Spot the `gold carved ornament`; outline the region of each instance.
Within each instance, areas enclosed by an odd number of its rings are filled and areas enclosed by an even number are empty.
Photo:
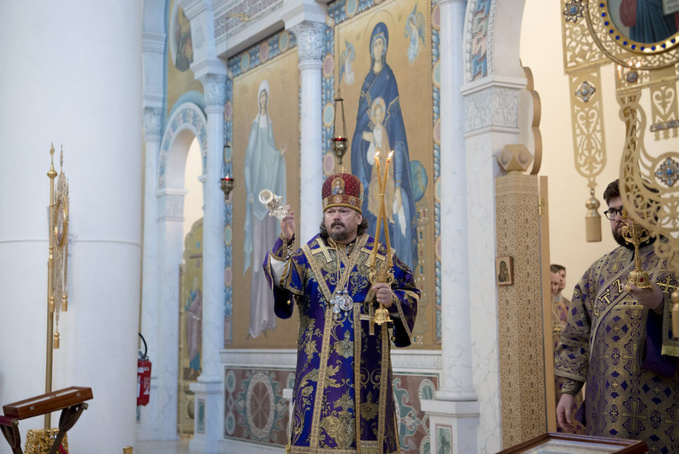
[[[598,210],[601,204],[595,196],[596,178],[603,170],[606,164],[606,145],[604,129],[604,113],[601,92],[601,80],[600,67],[608,63],[603,53],[595,43],[585,19],[587,6],[586,0],[562,0],[562,24],[564,68],[569,77],[572,135],[574,146],[574,163],[577,172],[587,180],[590,196],[586,203],[586,241],[591,242],[601,242],[601,217]]]
[[[620,191],[624,206],[633,225],[638,224],[642,230],[627,235],[639,242],[648,237],[663,238],[654,243],[656,254],[667,261],[668,266],[675,274],[679,274],[679,171],[679,152],[676,148],[676,141],[670,142],[664,140],[677,135],[677,82],[676,65],[679,60],[679,33],[665,36],[654,42],[641,42],[631,39],[632,29],[623,27],[617,11],[609,10],[609,2],[605,0],[586,0],[584,12],[592,39],[607,58],[616,63],[615,79],[617,100],[620,107],[619,115],[625,124],[625,142],[622,155],[620,174]],[[672,331],[675,339],[679,333],[679,291],[672,292]],[[646,141],[647,117],[642,101],[642,94],[645,90],[650,93],[651,118],[653,123],[648,130],[654,134],[655,141]]]
[[[68,307],[67,284],[68,237],[69,217],[69,197],[68,182],[63,170],[63,147],[60,156],[60,171],[58,175],[54,167],[54,147],[52,144],[50,149],[51,161],[50,168],[47,175],[50,180],[49,229],[48,282],[48,294],[46,346],[46,376],[45,393],[52,393],[53,349],[60,348],[60,335],[58,329],[60,311],[67,311]],[[49,430],[51,426],[51,413],[46,413],[45,418],[45,430]],[[55,190],[55,178],[57,178]]]

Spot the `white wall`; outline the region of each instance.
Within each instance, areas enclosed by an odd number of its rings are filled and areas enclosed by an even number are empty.
[[[196,221],[203,217],[203,185],[198,178],[203,174],[202,165],[202,159],[200,151],[200,145],[195,137],[190,146],[187,158],[185,173],[185,189],[188,191],[184,198],[184,216],[183,239],[190,232],[191,228]]]
[[[45,393],[46,336],[49,184],[50,142],[56,144],[55,167],[59,171],[59,147],[64,147],[64,169],[70,181],[69,282],[69,309],[60,319],[61,348],[54,352],[53,390],[73,386],[92,387],[94,398],[69,434],[69,448],[74,452],[120,453],[123,447],[134,443],[137,341],[141,266],[142,125],[141,10],[139,1],[94,2],[37,0],[30,2],[4,2],[0,20],[0,37],[5,45],[0,48],[0,138],[0,289],[0,331],[5,342],[0,358],[0,405]],[[43,418],[32,418],[20,423],[24,442],[26,428],[43,427]],[[10,453],[9,444],[0,442],[0,453]],[[52,416],[52,427],[58,425],[58,412]]]

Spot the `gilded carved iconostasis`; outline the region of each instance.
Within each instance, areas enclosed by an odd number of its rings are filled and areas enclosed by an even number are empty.
[[[533,72],[535,87],[541,98],[542,110],[541,128],[544,153],[541,173],[549,177],[550,231],[550,262],[565,265],[569,271],[564,296],[571,297],[575,283],[593,260],[614,248],[616,244],[611,235],[609,222],[601,213],[606,209],[602,194],[608,183],[621,176],[621,162],[626,138],[625,121],[621,116],[621,106],[617,91],[643,86],[640,104],[649,117],[645,132],[645,146],[652,155],[659,156],[676,142],[679,130],[670,123],[678,118],[676,95],[676,62],[662,70],[638,72],[638,82],[631,84],[625,81],[630,69],[612,60],[592,38],[587,22],[588,13],[596,29],[608,40],[603,44],[608,51],[642,55],[659,61],[669,55],[659,43],[654,52],[649,45],[633,40],[631,17],[622,17],[627,0],[603,2],[568,0],[557,2],[543,2],[539,0],[526,0],[522,23],[521,60]],[[592,188],[600,206],[601,242],[587,242],[584,218],[588,211],[585,204],[590,198]]]

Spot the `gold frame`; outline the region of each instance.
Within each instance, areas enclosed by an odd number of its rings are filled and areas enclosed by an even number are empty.
[[[641,43],[633,40],[621,33],[610,12],[609,5],[612,0],[587,0],[585,14],[589,30],[599,48],[612,60],[618,64],[631,68],[646,70],[655,69],[674,65],[679,58],[679,32],[672,35],[661,41],[650,43]]]

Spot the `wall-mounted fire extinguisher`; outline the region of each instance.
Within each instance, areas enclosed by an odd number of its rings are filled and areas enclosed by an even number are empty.
[[[138,352],[139,358],[138,358],[137,381],[137,406],[144,406],[149,404],[151,380],[151,363],[147,355],[148,348],[145,340],[141,333],[138,334],[144,344],[144,354],[140,351]]]

